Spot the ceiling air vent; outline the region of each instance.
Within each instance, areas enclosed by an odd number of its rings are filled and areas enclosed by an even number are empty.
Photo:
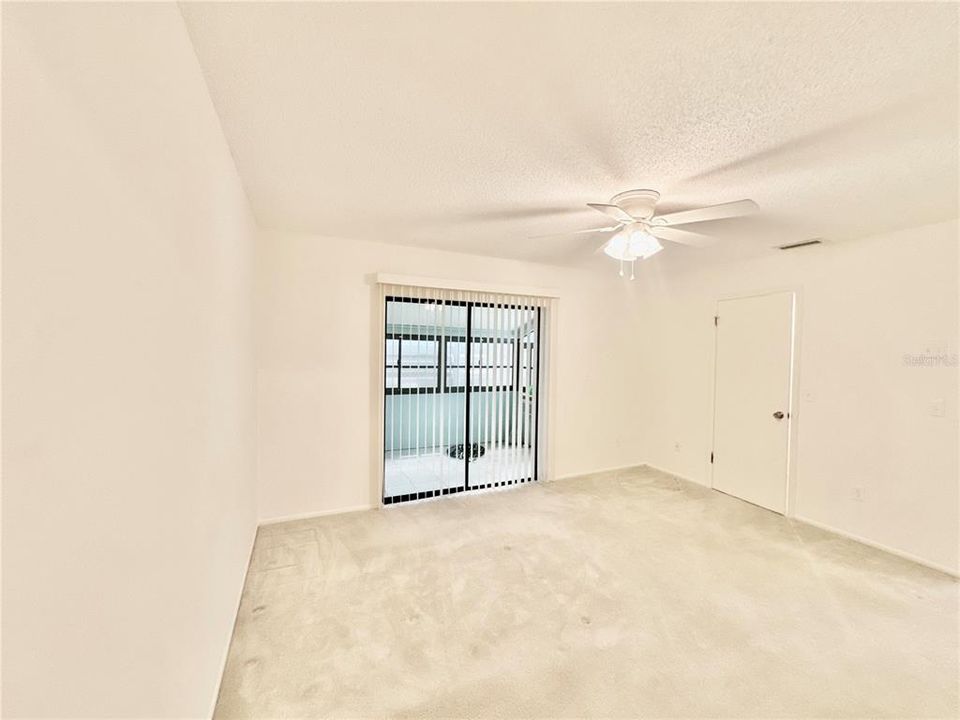
[[[778,246],[778,249],[783,250],[790,250],[815,245],[822,244],[823,240],[819,238],[807,240],[789,244]]]

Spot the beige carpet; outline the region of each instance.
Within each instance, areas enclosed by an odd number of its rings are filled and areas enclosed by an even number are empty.
[[[952,578],[784,518],[727,496],[643,468],[379,510],[264,527],[259,532],[216,711],[218,718],[397,717],[956,717],[958,713],[958,585]]]

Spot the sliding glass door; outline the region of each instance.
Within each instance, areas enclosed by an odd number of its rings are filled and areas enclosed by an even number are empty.
[[[388,504],[484,488],[499,487],[535,480],[538,472],[538,419],[541,307],[524,298],[445,293],[412,289],[399,289],[385,296],[384,439],[384,502]]]

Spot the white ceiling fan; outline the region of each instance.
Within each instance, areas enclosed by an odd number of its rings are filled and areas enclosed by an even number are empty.
[[[580,234],[604,232],[616,232],[596,249],[621,262],[620,274],[623,275],[623,262],[631,262],[631,279],[633,279],[633,262],[639,259],[646,259],[663,249],[660,240],[698,247],[707,246],[717,241],[714,237],[675,226],[747,215],[757,210],[758,206],[754,201],[747,199],[661,215],[655,215],[655,207],[660,198],[660,192],[648,189],[625,191],[616,195],[607,203],[588,203],[588,206],[616,220],[616,225],[577,231],[570,234]]]

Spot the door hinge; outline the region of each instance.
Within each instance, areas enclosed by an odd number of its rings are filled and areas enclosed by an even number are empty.
[[[715,453],[711,452],[710,457],[710,463],[713,464],[714,462],[714,454]]]
[[[715,328],[718,324],[718,322],[719,316],[714,316],[714,322]]]

